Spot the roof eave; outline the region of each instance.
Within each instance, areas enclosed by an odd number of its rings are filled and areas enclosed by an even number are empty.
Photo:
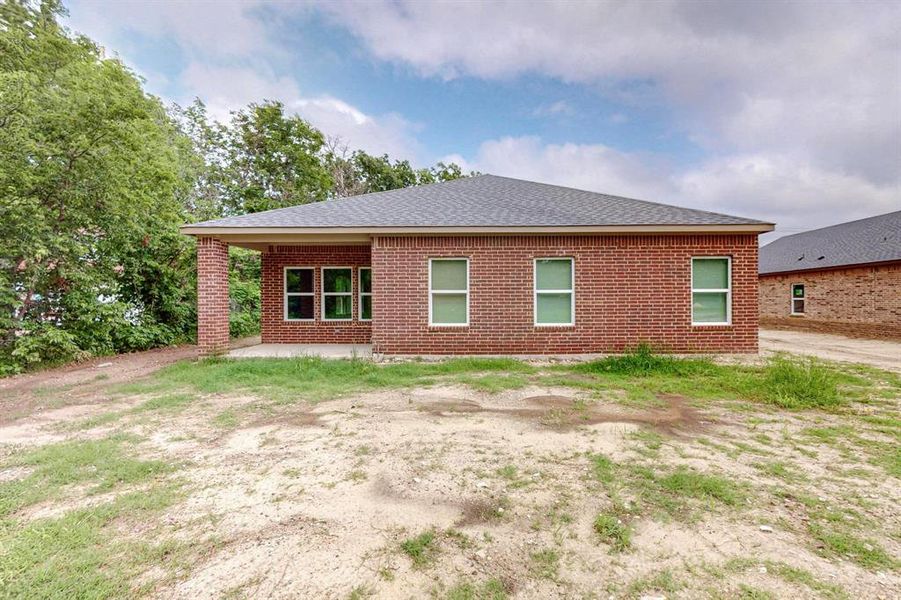
[[[605,234],[630,233],[727,233],[760,234],[775,230],[774,224],[761,222],[744,224],[634,225],[566,226],[501,226],[421,227],[261,227],[207,226],[187,225],[180,228],[181,234],[197,236],[241,235],[322,235],[337,234],[400,235],[459,234],[481,235],[488,234],[578,234],[590,233]]]
[[[828,271],[872,267],[877,267],[897,264],[901,264],[901,258],[890,259],[877,261],[857,262],[820,266],[809,266],[784,270],[759,271],[758,276],[775,276],[799,274],[807,272]]]

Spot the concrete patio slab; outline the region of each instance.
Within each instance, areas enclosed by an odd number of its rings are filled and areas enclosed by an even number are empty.
[[[259,344],[233,349],[226,355],[231,358],[287,358],[309,356],[315,356],[325,358],[372,358],[372,346],[367,344],[271,344]]]

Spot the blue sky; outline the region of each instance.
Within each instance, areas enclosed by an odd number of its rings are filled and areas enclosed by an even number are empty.
[[[187,3],[78,0],[69,3],[68,26],[93,38],[147,79],[147,88],[165,100],[183,103],[198,95],[219,118],[255,100],[276,99],[346,145],[409,160],[420,166],[453,159],[469,169],[773,220],[783,233],[901,209],[901,45],[896,34],[901,15],[895,3],[848,4],[659,2],[655,3],[435,3],[401,1],[265,3],[252,1]]]

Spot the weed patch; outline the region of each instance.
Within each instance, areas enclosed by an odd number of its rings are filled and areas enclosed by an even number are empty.
[[[503,582],[498,579],[490,579],[481,583],[475,583],[467,581],[459,582],[451,588],[444,597],[447,600],[506,600],[508,595]]]
[[[559,575],[559,569],[560,555],[556,550],[550,549],[546,549],[530,554],[531,562],[531,571],[537,577],[550,580],[557,580]]]
[[[791,409],[834,408],[842,403],[837,384],[838,378],[833,370],[814,360],[791,360],[778,356],[770,360],[765,370],[762,382],[764,398],[769,402],[782,408]]]
[[[612,460],[601,454],[594,454],[589,457],[591,464],[592,473],[595,479],[603,483],[609,484],[613,482],[615,478],[614,464]]]
[[[12,458],[5,466],[23,466],[33,468],[27,477],[0,484],[0,517],[9,515],[25,507],[47,499],[57,497],[65,487],[77,484],[88,484],[88,494],[107,492],[117,486],[140,483],[171,470],[169,465],[161,461],[137,459],[129,455],[126,447],[135,441],[127,436],[117,435],[100,440],[70,441],[47,445]]]
[[[809,527],[810,533],[828,553],[841,556],[855,562],[865,568],[873,570],[880,569],[899,569],[899,562],[888,554],[879,544],[872,540],[865,540],[839,530],[828,529],[825,525],[812,523]]]
[[[412,538],[407,539],[400,543],[400,547],[403,553],[409,557],[415,567],[422,568],[428,565],[435,557],[438,550],[436,540],[436,536],[434,531],[427,531]]]
[[[228,409],[217,414],[213,419],[213,423],[216,427],[224,429],[232,429],[238,426],[239,422],[237,414],[232,410]]]
[[[110,503],[87,509],[70,512],[58,518],[36,520],[22,526],[11,520],[4,520],[0,526],[0,579],[3,597],[29,599],[50,598],[109,598],[135,596],[131,582],[141,573],[158,566],[178,567],[178,549],[170,542],[145,544],[123,538],[122,534],[111,530],[113,520],[139,521],[152,511],[157,511],[173,503],[177,497],[176,488],[163,486],[149,492],[127,494]]]
[[[611,547],[611,551],[618,552],[622,552],[628,549],[631,545],[631,528],[615,515],[605,513],[601,513],[594,519],[593,528],[602,541]]]
[[[520,376],[534,372],[535,368],[524,362],[512,359],[462,358],[438,362],[407,362],[380,364],[364,360],[338,360],[315,357],[300,357],[292,359],[252,359],[232,360],[220,358],[173,364],[161,370],[146,382],[118,387],[120,393],[136,393],[175,391],[188,389],[206,393],[225,393],[248,392],[280,402],[291,403],[300,399],[316,401],[377,389],[398,388],[432,384],[439,380],[468,384],[487,391],[498,391],[522,386],[526,381]]]
[[[654,375],[664,375],[681,377],[712,372],[718,369],[711,361],[703,359],[685,359],[654,353],[649,345],[642,344],[630,352],[575,366],[574,371],[583,373],[621,375],[636,377],[646,377]]]
[[[708,475],[684,468],[680,468],[658,480],[661,488],[676,496],[685,496],[693,498],[714,500],[727,505],[737,505],[742,497],[737,487],[732,481],[720,476]]]
[[[635,580],[627,587],[626,595],[632,597],[640,596],[646,592],[663,592],[674,593],[678,591],[682,586],[675,578],[669,570],[665,570]]]

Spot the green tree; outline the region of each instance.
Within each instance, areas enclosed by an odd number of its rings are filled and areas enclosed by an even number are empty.
[[[64,11],[57,0],[48,0],[37,6],[16,0],[0,5],[0,290],[0,369],[11,371],[34,362],[66,360],[84,354],[143,348],[176,341],[193,322],[193,294],[184,284],[184,267],[191,247],[176,229],[183,217],[180,200],[187,182],[181,166],[189,150],[158,101],[143,92],[139,80],[117,60],[103,58],[95,45],[85,37],[70,38],[56,20]]]
[[[339,140],[331,139],[325,157],[325,162],[330,171],[334,184],[333,195],[339,197],[351,196],[366,193],[384,191],[457,179],[466,176],[458,165],[439,162],[434,167],[414,169],[407,160],[393,160],[386,154],[379,156],[373,156],[361,150],[352,152]]]
[[[58,0],[35,2],[8,0],[0,3],[0,374],[89,355],[149,348],[192,338],[196,321],[194,243],[177,229],[185,223],[290,206],[335,197],[454,179],[464,175],[458,166],[441,164],[425,169],[413,169],[408,161],[326,148],[323,134],[297,115],[287,115],[281,103],[265,101],[235,112],[226,124],[211,119],[201,101],[167,112],[160,102],[143,91],[141,81],[116,59],[107,59],[89,38],[70,35],[57,20],[65,12]],[[235,248],[230,257],[232,335],[252,334],[259,327],[259,254]]]

